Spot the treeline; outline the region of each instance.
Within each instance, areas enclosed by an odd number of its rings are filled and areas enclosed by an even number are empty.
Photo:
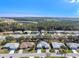
[[[21,24],[16,22],[17,23],[13,23],[9,24],[4,22],[2,23],[0,23],[0,32],[7,31],[15,31],[19,30],[23,31],[28,30],[42,30],[40,29],[47,30],[79,30],[79,22],[76,22],[72,21],[74,22],[70,21],[72,22],[68,21],[57,21],[51,20],[53,21],[40,21],[37,23],[27,23],[29,24],[25,23],[23,25],[19,25]]]
[[[47,20],[52,20],[65,21],[70,21],[68,20],[73,21],[79,21],[79,17],[0,17],[1,18],[9,19],[13,19],[19,21],[47,21],[45,20],[49,21]]]

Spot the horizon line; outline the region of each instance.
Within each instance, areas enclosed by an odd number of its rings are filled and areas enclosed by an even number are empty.
[[[7,13],[2,13],[1,15],[0,13],[0,17],[62,17],[73,18],[77,18],[78,17],[79,19],[79,16],[78,15],[72,16],[68,16],[56,15],[43,15],[37,14],[39,15],[33,14],[7,14],[9,13],[5,14]]]

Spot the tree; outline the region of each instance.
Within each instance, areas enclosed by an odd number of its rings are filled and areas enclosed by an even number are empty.
[[[25,41],[25,37],[22,36],[20,37],[16,40],[20,43],[24,42]]]
[[[4,32],[5,31],[4,27],[0,26],[0,32]]]
[[[1,42],[0,40],[0,45],[5,45],[7,43],[6,40],[2,40]]]
[[[40,33],[42,32],[40,31],[45,29],[44,28],[43,26],[38,26],[37,28]]]
[[[6,38],[6,42],[9,42],[7,43],[12,42],[16,42],[16,39],[12,36],[7,36]]]
[[[46,33],[44,33],[46,34],[42,37],[46,39],[43,40],[47,40],[45,41],[50,42],[52,40],[52,36],[50,34]]]
[[[60,53],[65,55],[63,56],[66,57],[67,50],[66,52],[67,47],[63,46],[61,46]]]

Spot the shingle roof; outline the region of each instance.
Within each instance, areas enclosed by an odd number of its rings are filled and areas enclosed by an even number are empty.
[[[30,48],[34,46],[35,44],[32,42],[23,42],[20,46],[21,49],[26,48]]]
[[[19,43],[8,43],[4,45],[4,47],[12,49],[17,49],[19,47]]]
[[[41,48],[45,47],[46,48],[50,48],[50,46],[47,42],[43,41],[42,41],[37,44],[37,48]]]
[[[52,42],[52,47],[55,48],[60,48],[62,46],[66,46],[62,43],[54,42]]]

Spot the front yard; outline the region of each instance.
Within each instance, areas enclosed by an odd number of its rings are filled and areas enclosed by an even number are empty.
[[[67,53],[73,53],[73,51],[71,50],[66,50]]]
[[[62,56],[61,57],[50,56],[45,58],[66,58]]]
[[[53,53],[56,51],[53,49],[51,49],[50,52]]]
[[[35,53],[36,51],[34,48],[29,50],[25,49],[24,48],[23,53]]]
[[[5,49],[1,49],[0,52],[0,54],[8,54],[9,52],[9,50]]]
[[[8,54],[9,52],[9,50],[5,49],[1,49],[2,47],[1,45],[0,48],[0,54]]]
[[[79,50],[76,51],[79,53]]]
[[[47,52],[46,51],[46,50],[42,48],[41,51],[43,53]]]

